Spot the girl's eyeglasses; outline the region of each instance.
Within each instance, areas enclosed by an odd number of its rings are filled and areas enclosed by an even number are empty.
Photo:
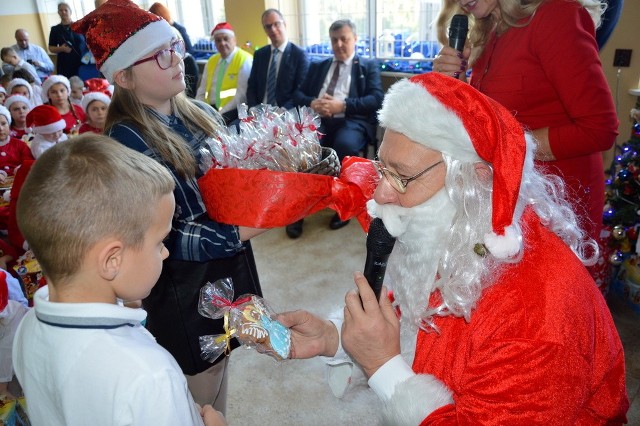
[[[162,71],[170,68],[175,65],[174,60],[174,54],[179,59],[184,59],[186,52],[185,45],[183,40],[177,40],[170,44],[169,48],[160,50],[151,56],[146,58],[140,59],[131,65],[135,66],[145,62],[155,60],[158,66]]]

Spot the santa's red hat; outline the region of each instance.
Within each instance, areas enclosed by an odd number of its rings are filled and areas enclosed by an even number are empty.
[[[70,82],[68,78],[62,75],[56,75],[52,75],[46,78],[42,84],[42,91],[41,96],[44,103],[49,103],[48,93],[49,89],[54,85],[59,83],[64,85],[67,89],[69,95],[71,93],[71,89]]]
[[[107,106],[111,103],[112,89],[113,88],[106,79],[98,78],[92,78],[85,81],[85,89],[81,103],[84,110],[86,111],[91,103],[97,100],[102,102]]]
[[[171,41],[175,36],[172,27],[161,17],[140,8],[129,0],[110,0],[81,19],[72,24],[72,31],[85,35],[87,43],[96,61],[97,67],[104,75],[108,81],[112,83],[116,72],[127,68],[137,61],[150,55],[162,45]]]
[[[528,167],[532,167],[532,153],[528,150],[523,129],[514,117],[503,107],[465,83],[439,73],[427,73],[397,82],[388,90],[379,113],[380,124],[384,127],[400,133],[412,140],[461,161],[490,163],[493,169],[492,214],[492,232],[485,236],[484,244],[493,256],[500,258],[509,258],[521,250],[521,236],[514,225],[518,222],[519,216],[514,218],[526,156]]]
[[[225,22],[221,22],[216,25],[213,29],[211,33],[212,38],[213,37],[217,34],[223,33],[224,34],[235,35],[234,31],[232,27],[229,23]]]
[[[19,102],[23,102],[27,106],[29,110],[33,108],[33,106],[30,100],[26,97],[22,95],[16,94],[7,97],[4,104],[6,108],[10,110],[11,105],[14,103]]]
[[[26,121],[27,126],[32,128],[32,131],[37,134],[49,134],[54,133],[65,128],[66,124],[64,120],[56,108],[50,105],[38,105],[27,114]]]

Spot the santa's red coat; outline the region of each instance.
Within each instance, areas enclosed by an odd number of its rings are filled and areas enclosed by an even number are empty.
[[[541,225],[536,215],[530,210],[524,214],[525,256],[520,262],[504,269],[494,285],[484,292],[469,322],[457,317],[436,318],[441,334],[419,332],[413,369],[416,373],[433,375],[446,384],[453,394],[454,403],[437,409],[423,421],[422,425],[457,424],[584,425],[625,422],[629,403],[625,387],[625,369],[623,349],[606,303],[589,274],[569,248],[554,234]]]

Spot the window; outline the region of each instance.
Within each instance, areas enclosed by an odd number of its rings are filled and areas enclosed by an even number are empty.
[[[345,1],[341,0],[300,0],[300,12],[299,16],[302,38],[301,43],[311,55],[328,55],[332,54],[328,33],[329,24],[338,19],[349,18],[356,24],[358,38],[357,51],[359,55],[381,59],[383,71],[421,72],[430,69],[431,62],[441,48],[437,38],[435,22],[440,9],[440,0],[386,0],[382,1],[368,0]]]

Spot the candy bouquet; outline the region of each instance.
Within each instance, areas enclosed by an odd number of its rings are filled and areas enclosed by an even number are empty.
[[[277,360],[288,359],[291,345],[290,331],[275,319],[272,311],[261,297],[249,294],[239,296],[237,300],[233,301],[234,296],[233,285],[231,278],[225,278],[212,283],[208,283],[201,289],[198,310],[201,315],[214,319],[224,318],[224,324],[225,334],[216,335],[200,336],[201,358],[213,362],[223,353],[230,351],[230,339],[235,337],[241,344],[247,347],[254,348],[259,352],[269,355]]]
[[[209,215],[217,222],[254,227],[265,228],[284,226],[327,207],[334,209],[343,221],[356,216],[366,231],[369,219],[366,211],[366,201],[372,197],[379,176],[370,160],[357,157],[346,157],[341,166],[333,149],[322,148],[319,142],[321,135],[318,130],[320,123],[318,116],[308,106],[289,111],[279,108],[262,104],[247,110],[245,105],[239,107],[239,133],[232,129],[224,129],[214,138],[208,138],[207,147],[201,151],[201,167],[204,174],[198,181],[203,199]]]

